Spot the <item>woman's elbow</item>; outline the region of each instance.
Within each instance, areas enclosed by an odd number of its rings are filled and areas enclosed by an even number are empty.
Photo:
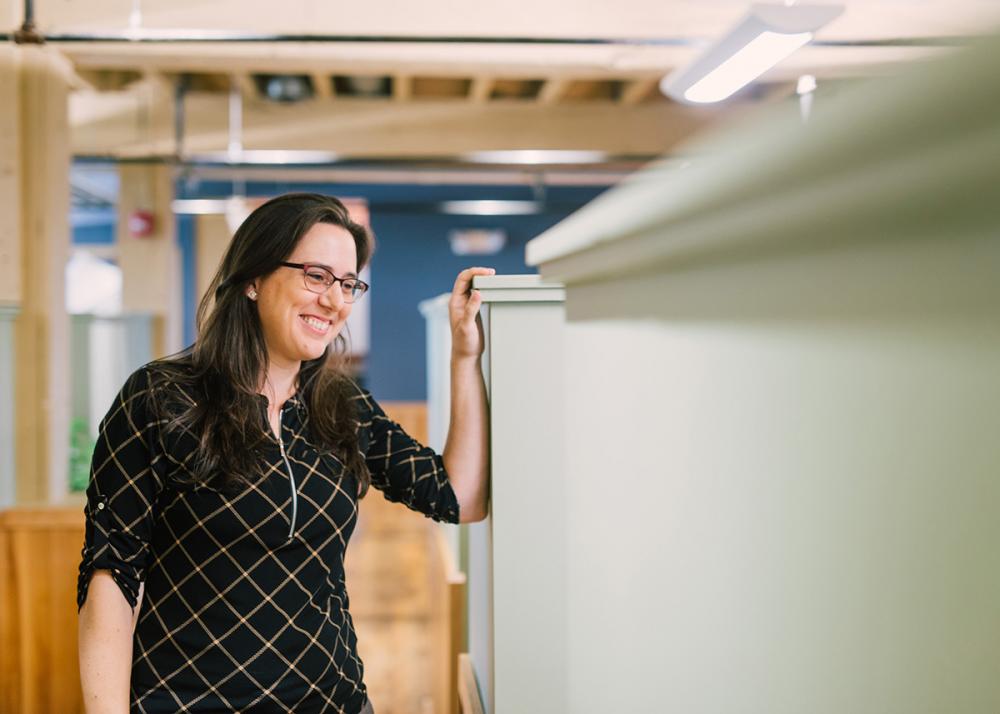
[[[485,503],[476,503],[474,504],[460,504],[459,511],[459,523],[475,523],[485,520],[488,514],[488,509]]]

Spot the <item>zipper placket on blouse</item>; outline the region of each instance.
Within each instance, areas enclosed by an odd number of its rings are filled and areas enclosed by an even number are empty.
[[[288,541],[293,538],[296,523],[297,513],[297,490],[294,475],[283,444],[283,421],[284,406],[279,412],[279,421],[278,440],[281,456],[285,464],[289,478],[290,484],[292,503],[292,511]]]

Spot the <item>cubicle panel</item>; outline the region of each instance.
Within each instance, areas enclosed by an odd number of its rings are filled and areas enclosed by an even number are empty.
[[[426,322],[427,406],[427,445],[443,454],[448,431],[450,415],[450,367],[451,335],[448,308],[450,292],[422,301],[418,307]],[[462,546],[463,538],[463,527],[444,523],[437,525],[445,539],[451,554],[462,573],[466,572],[467,556]],[[465,652],[466,644],[463,640],[462,647]]]
[[[493,541],[492,516],[481,522],[466,525],[468,542],[468,650],[485,713],[492,714],[495,710],[493,703],[494,635],[493,624],[494,620],[493,611],[494,605],[492,588],[493,578]]]
[[[492,450],[493,600],[494,652],[493,713],[524,712],[566,713],[566,576],[565,482],[563,444],[563,305],[558,302],[501,302],[490,305]]]
[[[489,516],[482,522],[463,525],[465,539],[463,557],[463,564],[468,575],[468,648],[472,679],[475,683],[483,710],[487,714],[494,712],[493,700],[494,652],[493,548],[493,505],[491,501]],[[486,343],[482,360],[483,373],[492,415],[492,386],[490,366],[493,343],[491,336],[491,312],[489,306],[483,306],[480,312]]]
[[[537,275],[476,277],[472,284],[483,296],[481,314],[486,342],[482,365],[490,406],[491,444],[491,514],[482,522],[463,526],[461,555],[468,582],[468,656],[464,661],[461,693],[466,710],[496,714],[541,712],[561,714],[567,713],[564,664],[566,656],[565,605],[564,449],[561,424],[563,296],[562,286],[542,282]],[[420,310],[428,320],[429,416],[446,424],[449,405],[447,384],[450,338],[445,295],[423,303]],[[443,429],[438,443],[435,448],[443,448]]]

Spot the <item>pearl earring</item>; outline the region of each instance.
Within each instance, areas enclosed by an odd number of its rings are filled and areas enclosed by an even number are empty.
[[[250,299],[252,300],[256,300],[257,298],[257,292],[255,289],[251,288],[247,294]]]

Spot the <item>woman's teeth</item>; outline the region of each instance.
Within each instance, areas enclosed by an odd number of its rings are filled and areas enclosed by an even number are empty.
[[[316,331],[324,333],[329,329],[330,323],[327,321],[305,316],[301,316],[301,318],[305,323]]]

